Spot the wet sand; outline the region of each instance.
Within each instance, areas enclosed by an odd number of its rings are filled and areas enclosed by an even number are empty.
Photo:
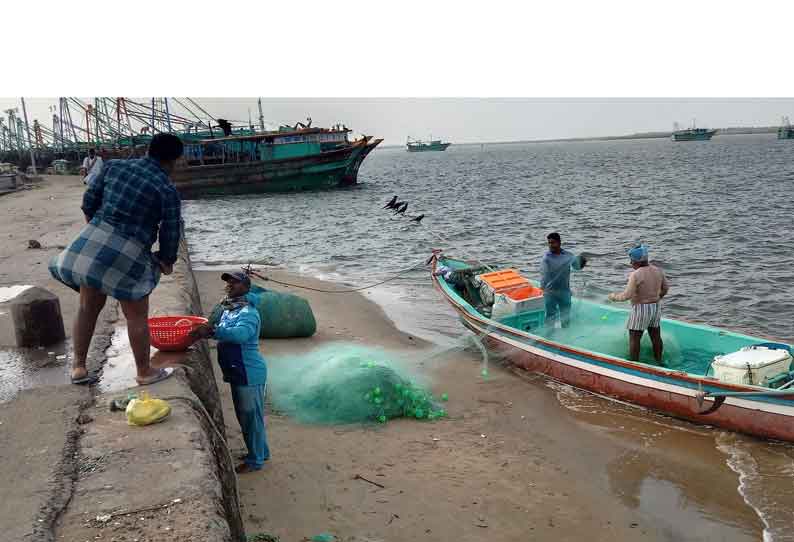
[[[379,307],[359,294],[333,295],[290,289],[310,300],[318,321],[318,333],[310,339],[262,341],[261,348],[270,361],[270,373],[278,371],[279,356],[306,351],[334,340],[356,341],[409,354],[433,383],[433,393],[449,393],[448,419],[434,422],[395,420],[381,426],[303,426],[287,416],[271,413],[268,418],[269,442],[273,455],[264,472],[241,476],[240,483],[247,533],[272,533],[290,541],[328,531],[344,540],[687,540],[760,540],[765,526],[776,533],[772,540],[786,540],[792,499],[792,471],[783,477],[794,456],[789,446],[778,446],[685,423],[591,395],[490,361],[488,377],[481,377],[483,359],[477,348],[440,352],[440,348],[399,331]],[[765,485],[760,495],[777,503],[765,507],[768,527],[738,491],[740,477],[730,466],[763,456],[768,478],[743,477]],[[197,278],[205,311],[223,294],[218,272],[197,272]],[[220,383],[232,449],[245,450],[235,419],[227,385]],[[322,287],[321,281],[275,270],[271,275],[288,282]],[[382,485],[383,489],[354,477],[358,475]],[[268,288],[284,290],[270,282]]]

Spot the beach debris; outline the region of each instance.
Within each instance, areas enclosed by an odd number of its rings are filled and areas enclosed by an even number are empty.
[[[81,413],[77,418],[76,420],[78,424],[83,425],[90,423],[95,420],[94,419],[94,418],[87,414],[83,413]]]
[[[280,538],[278,536],[265,533],[258,533],[254,534],[246,536],[246,542],[280,542]]]
[[[309,540],[312,542],[334,542],[338,539],[332,534],[328,533],[323,533],[316,535],[312,536]]]
[[[43,247],[42,246],[39,241],[35,240],[29,240],[28,243],[28,249],[40,249]]]
[[[375,482],[366,478],[359,474],[357,474],[352,478],[355,480],[361,480],[385,490],[385,486],[377,482]]]
[[[106,515],[99,515],[95,518],[97,522],[101,523],[105,523],[109,522],[112,518],[112,515],[108,514],[104,514]]]
[[[133,392],[128,392],[127,397],[125,398],[114,398],[109,401],[109,409],[111,412],[120,411],[125,411],[127,407],[131,400],[137,398],[137,395]]]
[[[125,409],[128,425],[135,426],[143,426],[161,422],[167,418],[171,412],[171,408],[167,401],[153,397],[146,391],[142,391],[139,397],[130,401]]]

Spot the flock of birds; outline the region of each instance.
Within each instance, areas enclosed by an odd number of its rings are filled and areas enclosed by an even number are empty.
[[[408,207],[408,203],[398,201],[398,196],[396,195],[384,205],[383,209],[389,209],[393,211],[395,215],[409,216],[405,214]],[[419,215],[411,218],[411,221],[419,223],[425,217],[424,213]]]

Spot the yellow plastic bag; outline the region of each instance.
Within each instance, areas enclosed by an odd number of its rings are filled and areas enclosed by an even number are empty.
[[[148,392],[142,391],[139,397],[131,400],[127,406],[126,411],[127,420],[129,425],[142,426],[160,422],[167,418],[171,411],[170,405],[164,400],[151,397]]]

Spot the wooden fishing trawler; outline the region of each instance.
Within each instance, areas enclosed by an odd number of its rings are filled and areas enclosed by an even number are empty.
[[[185,141],[184,161],[171,177],[180,194],[187,199],[204,196],[272,192],[297,191],[350,186],[356,184],[359,169],[366,156],[383,141],[366,135],[354,141],[349,141],[350,130],[344,127],[330,128],[296,127],[291,129],[203,139],[196,141]]]
[[[639,362],[627,360],[626,309],[579,299],[574,302],[570,328],[556,328],[546,324],[541,289],[512,270],[491,273],[489,269],[434,252],[432,282],[456,311],[464,325],[482,339],[487,346],[504,354],[509,361],[517,366],[594,393],[614,398],[695,422],[719,427],[765,438],[794,442],[794,376],[791,345],[766,340],[721,329],[663,318],[662,333],[665,344],[665,356],[661,365],[653,362],[649,346],[644,343]]]

